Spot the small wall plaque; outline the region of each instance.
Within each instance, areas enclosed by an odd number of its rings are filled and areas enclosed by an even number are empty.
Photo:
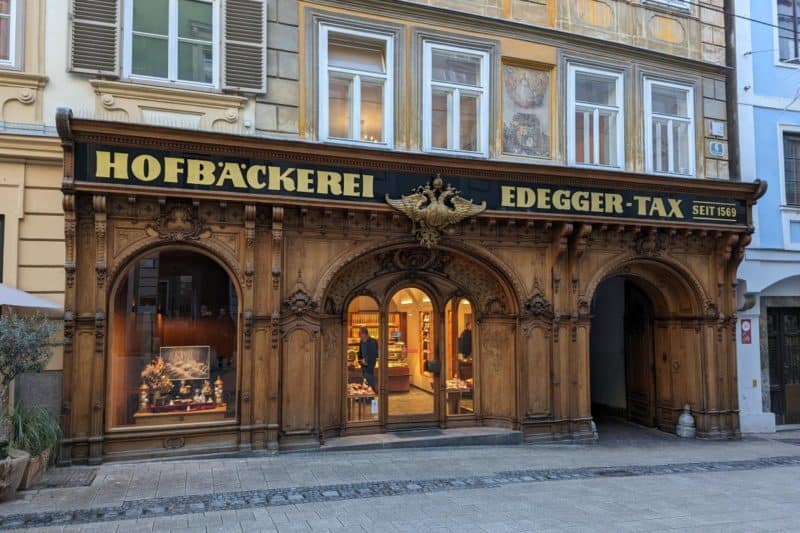
[[[708,146],[710,155],[717,157],[721,157],[725,155],[725,147],[724,143],[715,141],[710,141]]]

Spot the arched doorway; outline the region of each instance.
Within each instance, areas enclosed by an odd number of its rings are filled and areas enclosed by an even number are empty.
[[[322,293],[323,371],[322,389],[333,391],[333,373],[327,370],[334,360],[340,361],[342,372],[340,415],[322,405],[321,418],[331,428],[338,417],[340,431],[357,432],[413,427],[473,424],[484,418],[484,423],[511,426],[514,417],[516,352],[515,329],[516,300],[513,291],[500,272],[457,251],[441,248],[432,250],[406,245],[369,253],[342,266]],[[482,345],[480,331],[492,331],[486,345]],[[374,372],[372,361],[359,362],[368,355],[375,359]],[[338,342],[341,347],[339,354],[332,352]],[[489,403],[481,404],[481,397],[488,398]],[[332,330],[339,323],[339,334]]]
[[[698,423],[699,430],[711,432],[705,428],[709,406],[718,401],[718,390],[713,390],[716,384],[706,381],[707,367],[715,360],[710,354],[724,343],[719,327],[720,313],[688,273],[657,259],[636,259],[597,274],[600,280],[594,287],[590,310],[589,371],[591,414],[595,420],[610,416],[673,433],[683,407],[688,404]]]
[[[618,416],[635,423],[650,427],[657,426],[656,412],[658,383],[657,367],[655,363],[655,329],[653,305],[648,296],[633,281],[617,276],[605,280],[599,285],[592,303],[592,316],[590,346],[590,381],[592,414],[595,419],[605,416]]]

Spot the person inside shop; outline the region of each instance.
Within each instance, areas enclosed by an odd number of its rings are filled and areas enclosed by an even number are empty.
[[[364,379],[374,392],[376,391],[375,374],[375,367],[378,357],[378,345],[377,340],[373,338],[369,335],[369,331],[367,327],[361,327],[359,330],[359,336],[360,340],[358,358],[362,371]]]
[[[471,367],[472,345],[472,324],[470,319],[468,319],[465,324],[464,329],[459,336],[457,340],[458,356],[458,367],[457,378],[462,379],[466,379],[472,377]]]
[[[471,332],[472,325],[471,320],[467,320],[464,329],[458,337],[458,351],[460,359],[463,361],[469,360],[472,354],[472,330]]]

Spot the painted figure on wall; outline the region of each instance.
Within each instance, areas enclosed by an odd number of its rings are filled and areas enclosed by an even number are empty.
[[[504,88],[503,109],[503,151],[510,154],[544,158],[550,158],[550,72],[542,70],[511,65],[503,65]]]

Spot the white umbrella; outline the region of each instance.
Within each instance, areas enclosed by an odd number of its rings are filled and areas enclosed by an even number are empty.
[[[7,306],[46,309],[60,309],[61,306],[46,299],[28,293],[4,284],[0,284],[0,306]]]

